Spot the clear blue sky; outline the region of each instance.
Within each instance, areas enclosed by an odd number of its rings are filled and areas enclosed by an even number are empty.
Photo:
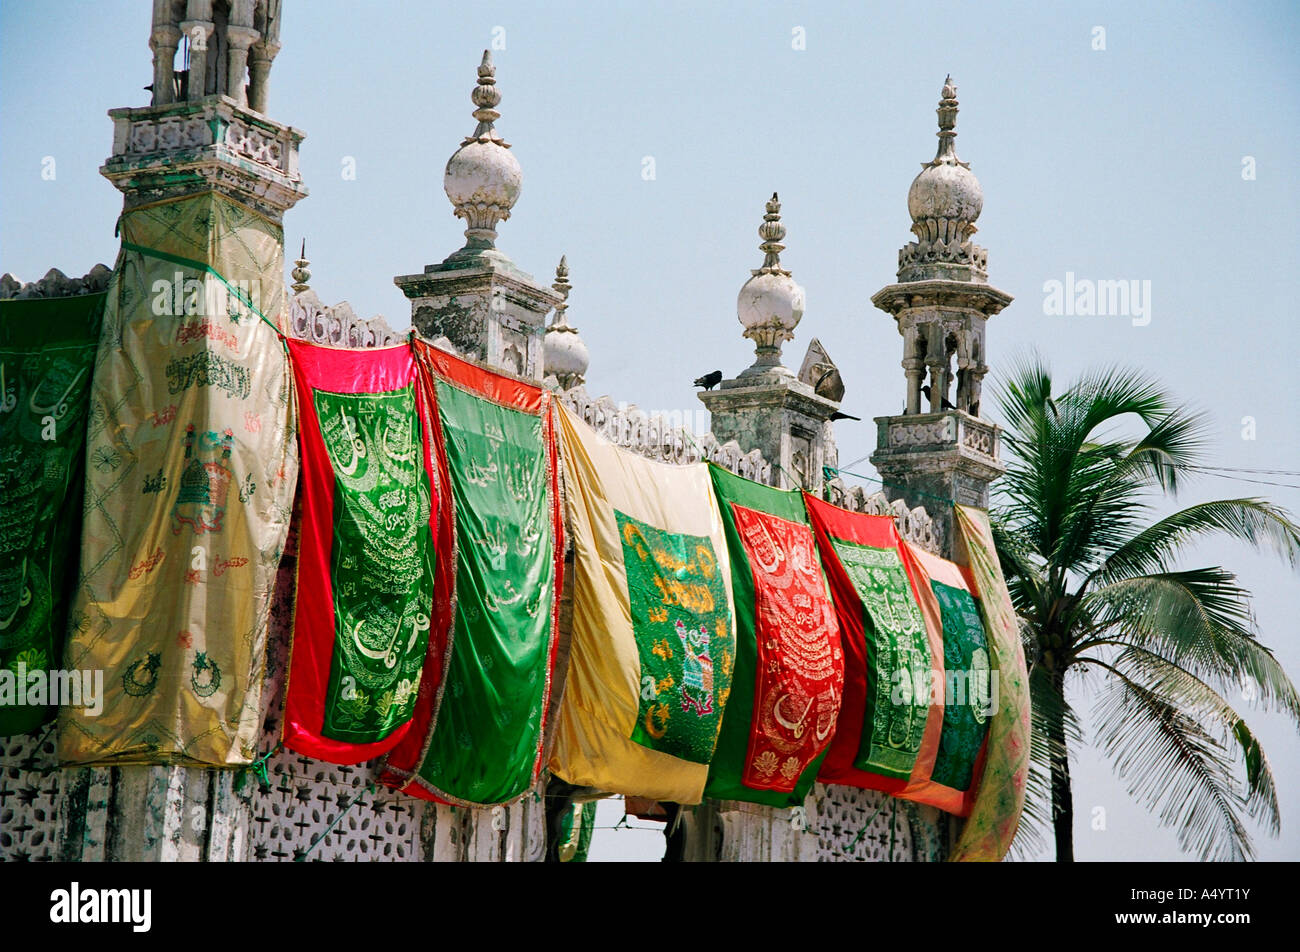
[[[1049,355],[1062,379],[1106,360],[1139,365],[1212,415],[1217,464],[1300,470],[1296,382],[1300,192],[1293,162],[1300,151],[1300,16],[1292,2],[1227,7],[1195,3],[657,4],[399,4],[285,0],[283,44],[270,84],[270,116],[306,131],[301,168],[312,194],[285,218],[291,248],[306,234],[317,293],[407,327],[410,310],[390,279],[442,259],[463,242],[440,185],[445,161],[473,126],[469,96],[480,54],[502,26],[506,48],[496,53],[502,131],[524,168],[523,194],[498,243],[522,267],[548,282],[560,254],[567,253],[574,287],[569,315],[592,350],[589,389],[651,409],[696,411],[691,378],[718,367],[733,376],[753,359],[735,316],[736,291],[761,260],[756,232],[765,198],[779,189],[788,233],[783,261],[807,290],[808,309],[785,358],[794,367],[815,335],[845,370],[845,409],[865,419],[838,425],[842,462],[869,455],[875,440],[871,416],[897,412],[904,400],[900,337],[868,298],[894,278],[898,248],[909,238],[905,199],[910,180],[935,151],[935,107],[946,71],[959,86],[958,152],[982,180],[986,201],[976,240],[989,249],[990,280],[1017,300],[989,324],[989,364],[1032,345]],[[114,260],[120,197],[96,172],[111,150],[109,107],[147,105],[149,2],[7,3],[0,10],[0,100],[8,123],[0,147],[0,268],[31,281],[53,265],[72,275]],[[1179,858],[1175,840],[1129,799],[1103,759],[1085,750],[1074,772],[1080,858]],[[1220,544],[1189,554],[1188,564],[1226,564],[1256,593],[1259,627],[1293,677],[1300,677],[1297,577],[1268,558]],[[1152,321],[1139,328],[1127,318],[1046,316],[1043,283],[1076,277],[1151,281]],[[1281,839],[1256,838],[1260,857],[1300,859],[1300,747],[1293,727],[1244,707],[1276,769],[1284,820]],[[1300,491],[1210,479],[1189,489],[1183,501],[1259,493],[1300,512]],[[658,855],[659,836],[601,833],[597,855]],[[1097,804],[1108,812],[1107,831],[1092,832],[1087,819]],[[1254,156],[1257,179],[1242,180],[1242,157]],[[642,180],[642,157],[654,156],[657,178]],[[1244,416],[1255,418],[1256,440],[1241,439]],[[1094,26],[1105,27],[1106,50],[1093,50]],[[806,50],[792,50],[793,28],[804,27]],[[45,156],[55,158],[55,180],[40,177]],[[341,177],[345,157],[355,158],[356,180]]]

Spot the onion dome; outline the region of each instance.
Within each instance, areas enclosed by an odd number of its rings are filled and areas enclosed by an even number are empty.
[[[944,219],[966,224],[974,224],[982,210],[983,196],[980,184],[967,163],[960,161],[955,152],[955,125],[958,108],[956,88],[949,76],[945,81],[938,109],[940,142],[936,156],[913,181],[908,193],[908,210],[914,222],[921,222],[927,219]]]
[[[738,319],[744,328],[744,336],[754,341],[756,348],[756,361],[742,376],[778,369],[785,370],[780,362],[782,344],[793,338],[793,331],[802,318],[805,308],[805,290],[792,279],[791,272],[781,267],[779,255],[785,246],[780,243],[787,233],[780,220],[780,202],[775,192],[766,205],[766,212],[758,233],[763,240],[759,247],[764,253],[763,264],[741,288],[737,302]]]
[[[455,210],[455,216],[466,221],[467,248],[495,248],[496,224],[508,219],[521,190],[522,172],[507,143],[493,127],[500,115],[495,109],[502,97],[495,84],[495,73],[490,51],[485,51],[478,72],[478,83],[471,95],[477,127],[448,161],[444,176],[444,189]]]
[[[566,390],[585,382],[584,376],[590,361],[588,349],[576,329],[567,323],[567,300],[571,287],[566,257],[562,256],[556,270],[556,279],[552,287],[562,299],[555,309],[556,315],[551,325],[547,328],[543,343],[543,376],[555,376],[561,388]]]

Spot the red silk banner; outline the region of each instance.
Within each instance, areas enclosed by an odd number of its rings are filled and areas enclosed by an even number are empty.
[[[895,795],[928,782],[938,751],[942,721],[943,648],[940,621],[918,595],[919,587],[929,581],[903,544],[891,517],[850,512],[805,493],[804,498],[831,588],[844,648],[844,690],[839,718],[829,750],[818,774],[818,781],[878,790]],[[877,680],[887,673],[887,660],[873,656],[874,649],[868,643],[866,623],[867,613],[863,598],[836,550],[845,544],[897,551],[909,584],[909,594],[920,609],[929,648],[930,677],[937,693],[932,696],[918,751],[908,777],[884,776],[856,767],[869,712],[868,691],[875,692]]]
[[[755,590],[754,608],[757,657],[753,714],[742,782],[752,789],[791,792],[805,769],[824,750],[839,714],[843,667],[837,624],[823,581],[812,532],[807,526],[733,503],[735,525],[749,559]]]
[[[381,349],[347,350],[288,340],[298,400],[301,466],[298,502],[301,524],[293,641],[285,701],[283,743],[288,749],[328,762],[350,764],[372,759],[399,743],[411,727],[417,696],[439,683],[446,646],[445,632],[428,632],[435,536],[439,509],[430,435],[430,409],[417,380],[415,357],[408,343]]]

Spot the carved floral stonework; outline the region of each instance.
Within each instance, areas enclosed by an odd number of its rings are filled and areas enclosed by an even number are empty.
[[[0,299],[52,298],[88,294],[106,291],[112,273],[111,269],[101,263],[96,265],[85,275],[78,278],[70,278],[57,269],[52,267],[39,281],[25,283],[8,272],[0,277]]]
[[[894,424],[889,427],[889,442],[891,446],[923,446],[936,444],[951,443],[955,438],[953,417],[927,423],[912,423]]]
[[[291,296],[289,302],[289,318],[286,333],[294,338],[328,346],[352,348],[368,348],[388,346],[401,342],[406,335],[395,332],[381,314],[367,320],[360,318],[347,301],[328,307],[323,305],[314,291],[307,289]]]

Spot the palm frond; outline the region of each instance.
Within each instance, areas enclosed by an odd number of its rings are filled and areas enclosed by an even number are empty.
[[[1248,808],[1232,776],[1230,756],[1221,743],[1165,693],[1137,682],[1115,667],[1095,658],[1088,661],[1107,669],[1115,676],[1108,679],[1097,702],[1095,713],[1097,741],[1131,794],[1156,812],[1161,824],[1175,829],[1181,849],[1196,854],[1203,861],[1241,860],[1253,857],[1253,848],[1241,816]]]
[[[1251,816],[1259,820],[1271,835],[1276,836],[1280,830],[1280,813],[1271,765],[1263,749],[1245,722],[1225,699],[1207,683],[1167,659],[1144,648],[1128,646],[1112,661],[1115,667],[1170,700],[1200,724],[1213,730],[1218,741],[1229,751],[1237,750],[1244,766],[1246,801]]]
[[[1235,576],[1220,567],[1148,574],[1120,580],[1086,594],[1082,600],[1093,609],[1106,631],[1076,643],[1075,651],[1084,651],[1098,639],[1110,639],[1145,648],[1207,680],[1222,685],[1254,684],[1265,707],[1284,711],[1300,727],[1300,695],[1272,652],[1255,638],[1248,592],[1237,584]]]
[[[1104,583],[1147,572],[1167,570],[1182,546],[1216,532],[1258,548],[1267,548],[1285,558],[1292,567],[1300,567],[1300,531],[1289,512],[1262,499],[1243,498],[1219,500],[1193,505],[1162,519],[1123,542],[1100,565],[1092,578]]]

